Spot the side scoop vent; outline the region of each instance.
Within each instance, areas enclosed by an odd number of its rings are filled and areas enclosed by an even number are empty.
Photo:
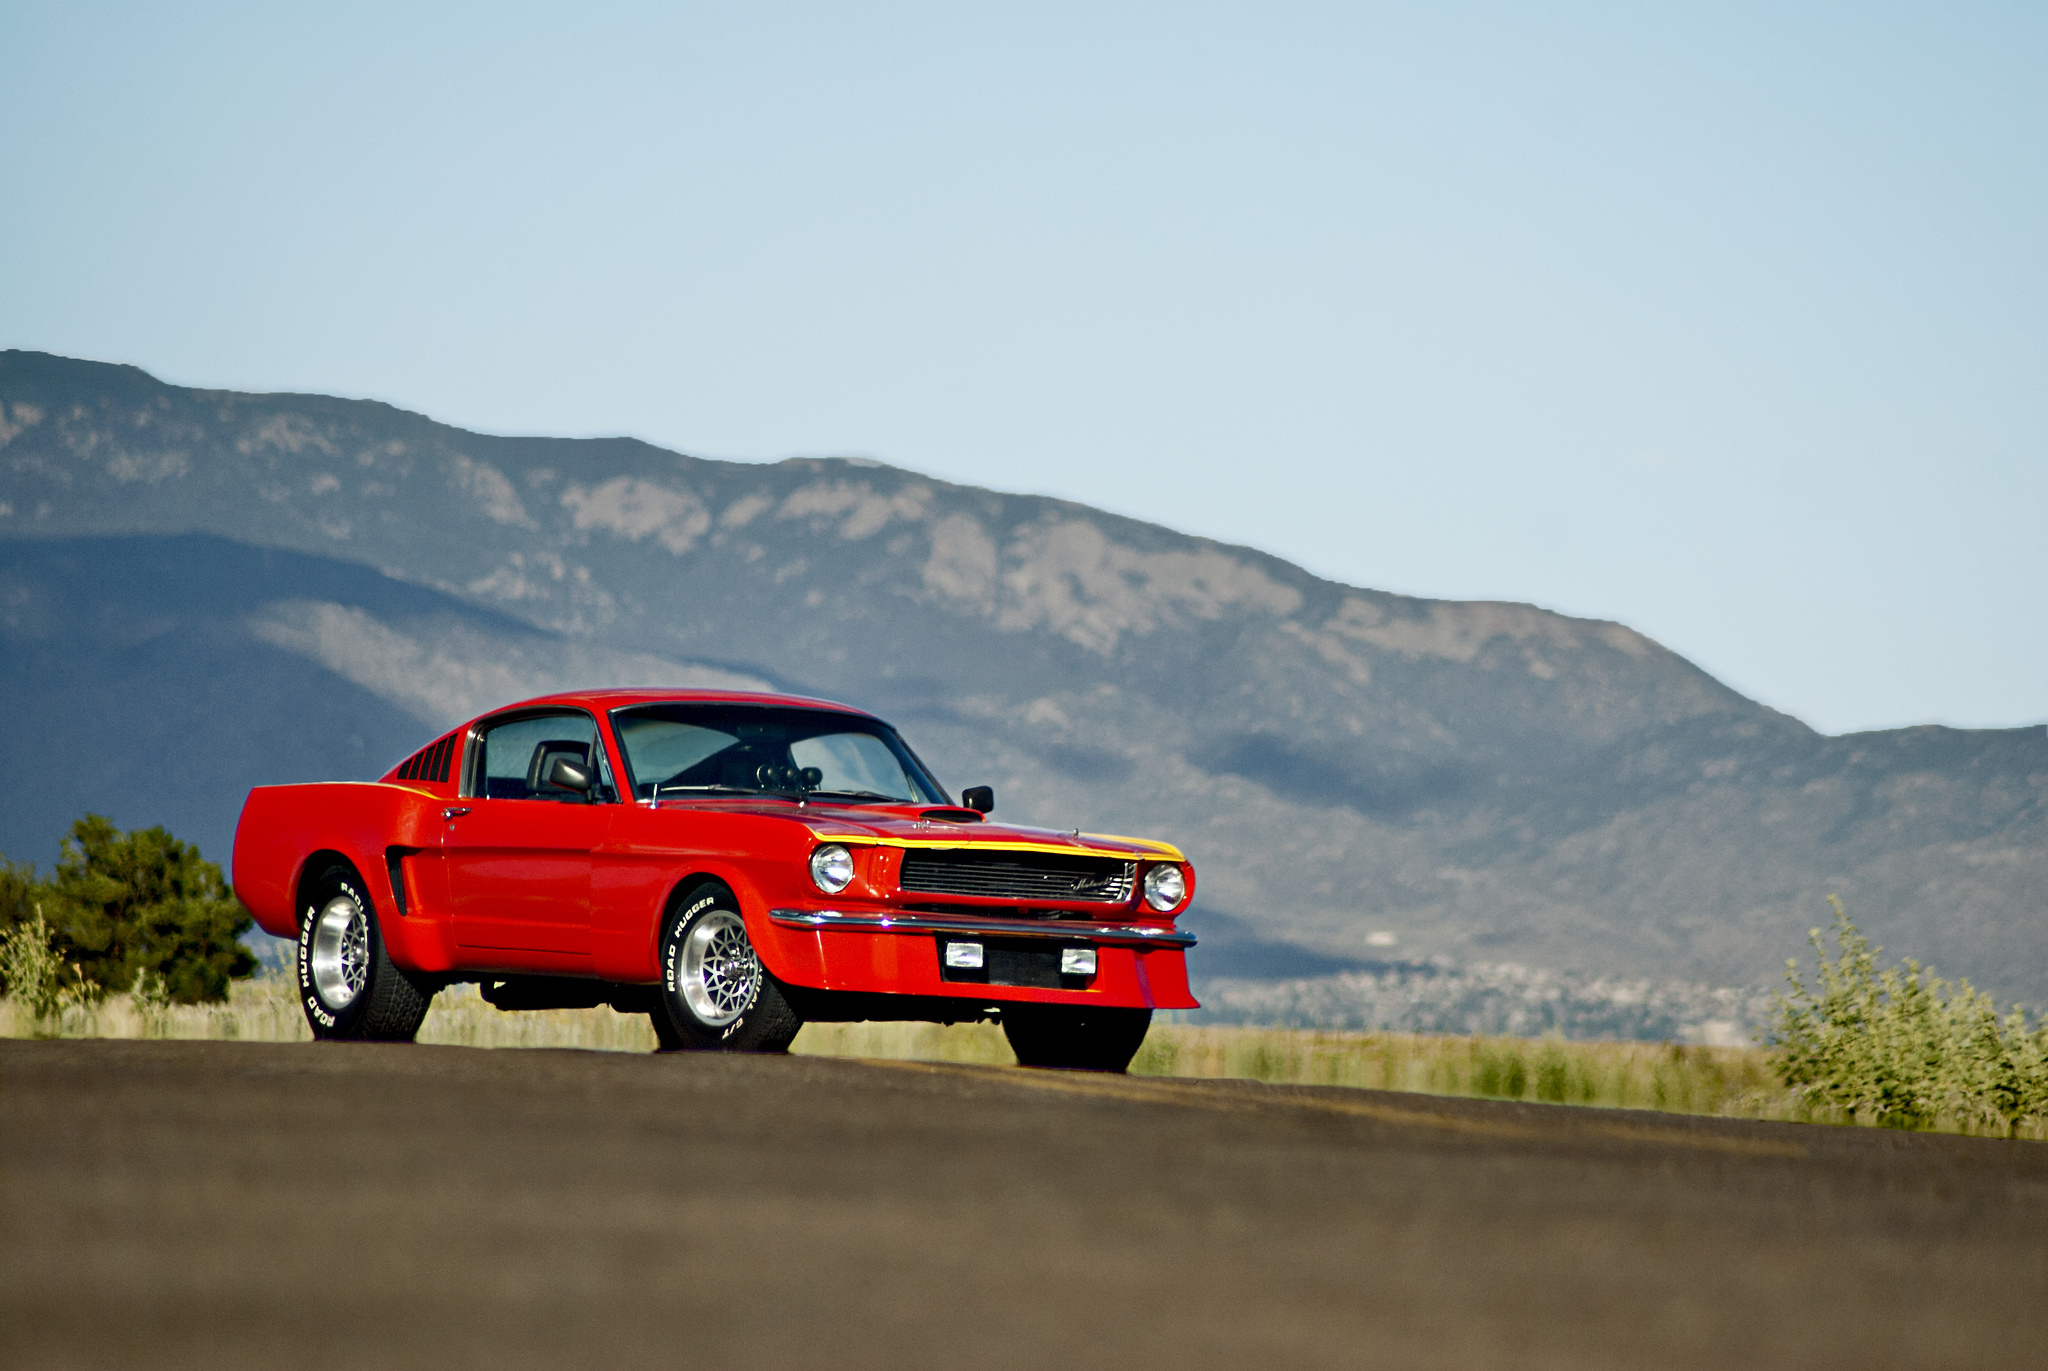
[[[396,773],[396,779],[444,783],[448,780],[458,735],[450,734],[416,753],[401,764]]]

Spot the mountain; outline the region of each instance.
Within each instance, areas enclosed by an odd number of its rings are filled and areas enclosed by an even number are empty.
[[[18,768],[44,774],[0,791],[0,851],[49,861],[70,818],[93,808],[127,827],[164,823],[213,858],[226,859],[243,797],[254,784],[375,777],[438,730],[503,702],[581,683],[622,684],[657,678],[678,684],[770,689],[766,679],[579,643],[353,563],[255,547],[205,535],[0,541],[0,689],[16,744],[8,750]]]
[[[46,860],[65,821],[88,805],[190,834],[219,856],[245,787],[257,781],[375,774],[438,727],[498,701],[572,682],[764,682],[857,702],[894,720],[951,786],[994,783],[1004,816],[1046,825],[1165,835],[1187,846],[1199,869],[1197,972],[1237,980],[1316,978],[1431,960],[1742,986],[1772,983],[1836,892],[1875,939],[2011,997],[2048,1003],[2048,730],[1911,729],[1828,738],[1745,698],[1634,630],[1515,604],[1424,600],[1325,582],[1279,559],[1060,501],[953,485],[874,463],[815,458],[756,465],[695,459],[634,441],[487,437],[372,402],[173,388],[135,369],[11,351],[0,355],[0,642],[18,766],[58,772],[0,802],[0,846]]]

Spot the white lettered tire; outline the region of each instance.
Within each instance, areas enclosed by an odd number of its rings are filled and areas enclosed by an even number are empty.
[[[701,885],[674,902],[663,923],[658,947],[662,976],[657,1005],[650,1016],[662,1049],[772,1053],[785,1052],[803,1024],[755,953],[736,900],[723,885]]]
[[[299,999],[316,1040],[413,1041],[426,1015],[435,990],[395,966],[386,951],[374,906],[356,870],[340,863],[327,868],[308,885],[301,905],[297,957]]]

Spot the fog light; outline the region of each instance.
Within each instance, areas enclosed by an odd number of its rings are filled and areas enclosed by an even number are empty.
[[[971,969],[981,969],[984,965],[984,949],[982,944],[974,942],[948,942],[945,946],[945,963],[948,968]]]
[[[1097,952],[1090,948],[1068,948],[1061,951],[1061,975],[1091,976],[1096,974],[1098,963]]]

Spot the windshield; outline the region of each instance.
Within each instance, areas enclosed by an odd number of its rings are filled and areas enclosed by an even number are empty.
[[[875,720],[827,710],[737,704],[673,702],[624,708],[612,712],[612,722],[638,799],[695,793],[761,793],[805,796],[859,803],[950,804],[941,787],[891,729]]]

